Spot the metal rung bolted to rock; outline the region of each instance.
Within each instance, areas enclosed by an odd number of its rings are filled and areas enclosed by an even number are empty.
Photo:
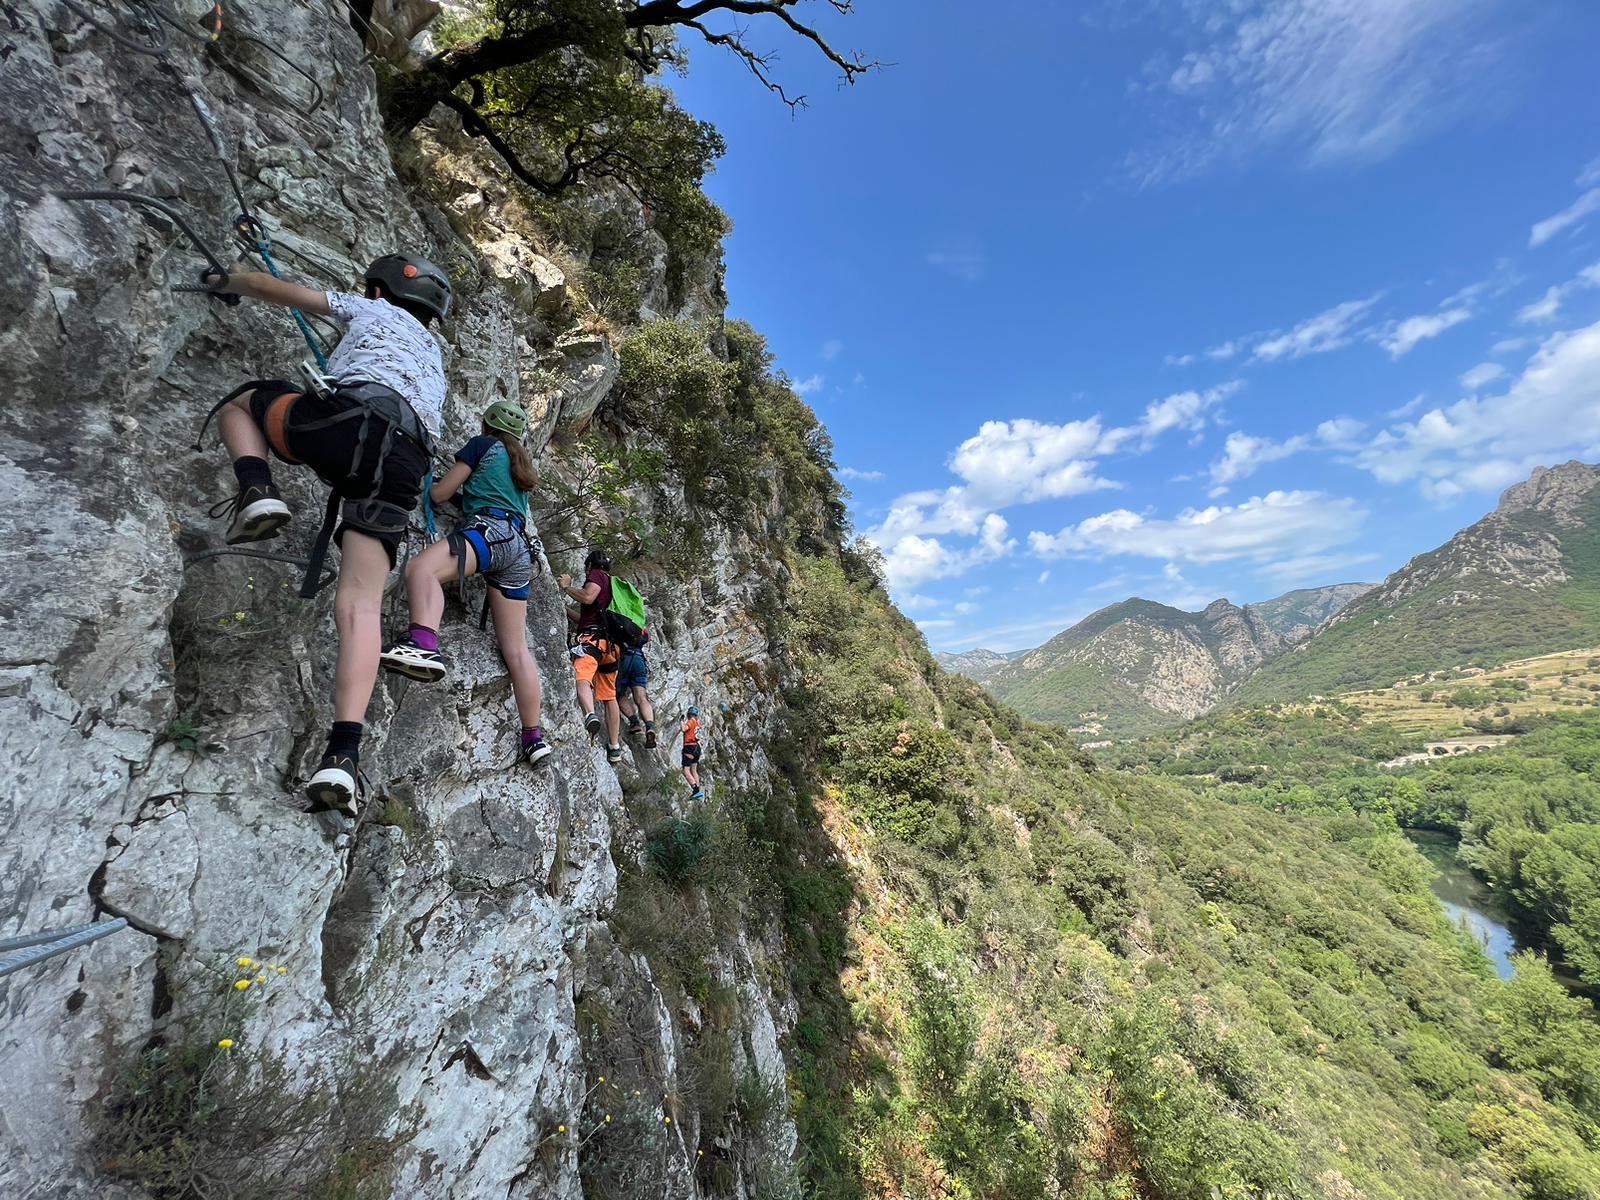
[[[89,923],[63,930],[49,931],[0,940],[0,977],[39,963],[101,938],[126,927],[128,923],[126,918],[119,917],[110,921]]]

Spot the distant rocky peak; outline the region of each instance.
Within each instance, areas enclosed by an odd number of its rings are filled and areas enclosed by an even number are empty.
[[[1576,525],[1583,519],[1578,509],[1600,480],[1600,468],[1575,460],[1554,467],[1534,469],[1530,478],[1507,489],[1501,497],[1495,513],[1506,515],[1528,512],[1547,512],[1561,525]]]

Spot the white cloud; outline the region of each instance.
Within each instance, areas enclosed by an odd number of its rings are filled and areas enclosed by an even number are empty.
[[[1051,574],[1051,570],[1047,569],[1040,572],[1036,582],[1040,585],[1043,585],[1049,581]]]
[[[1223,456],[1210,464],[1209,473],[1213,488],[1210,494],[1215,497],[1225,492],[1229,484],[1252,475],[1261,465],[1288,457],[1305,449],[1309,444],[1309,439],[1303,436],[1295,436],[1280,442],[1267,437],[1256,437],[1236,431],[1229,434],[1225,443]]]
[[[1497,341],[1491,348],[1491,352],[1498,355],[1512,353],[1536,344],[1538,338],[1528,337],[1517,337]]]
[[[1095,476],[1091,460],[1114,449],[1122,434],[1102,429],[1098,416],[1054,425],[1029,419],[984,421],[977,434],[960,444],[950,459],[950,468],[965,481],[971,492],[987,501],[990,508],[1010,503],[1068,496],[1115,485]]]
[[[810,396],[821,390],[826,385],[826,378],[820,374],[813,374],[805,378],[792,382],[791,386],[794,392],[803,397]]]
[[[1204,352],[1207,358],[1217,361],[1225,361],[1233,358],[1244,348],[1239,340],[1229,340],[1219,345],[1208,349]]]
[[[1316,437],[1325,445],[1334,449],[1348,449],[1353,447],[1359,434],[1365,430],[1366,423],[1352,418],[1340,417],[1321,422],[1316,429]]]
[[[828,339],[821,346],[819,355],[824,362],[831,362],[837,359],[844,348],[844,342],[839,339]]]
[[[1177,61],[1169,58],[1147,64],[1145,91],[1176,117],[1164,142],[1130,154],[1128,164],[1137,179],[1148,184],[1195,174],[1224,159],[1241,160],[1262,149],[1285,149],[1312,165],[1381,160],[1430,129],[1441,127],[1485,100],[1495,46],[1480,34],[1478,17],[1494,8],[1494,0],[1198,0],[1149,8],[1188,22],[1162,33],[1187,37],[1189,48]]]
[[[1500,364],[1489,362],[1482,362],[1460,375],[1460,384],[1470,391],[1475,391],[1505,376],[1507,371]]]
[[[1388,411],[1386,415],[1392,419],[1396,419],[1407,416],[1421,408],[1426,402],[1427,398],[1426,393],[1420,393],[1410,401]]]
[[[1205,428],[1207,412],[1223,400],[1236,393],[1243,385],[1235,379],[1202,391],[1191,390],[1173,394],[1148,404],[1139,423],[1130,429],[1112,430],[1110,434],[1114,445],[1119,434],[1136,434],[1147,442],[1174,428],[1194,433],[1201,432]]]
[[[1550,240],[1565,230],[1579,223],[1592,214],[1600,211],[1600,185],[1587,191],[1564,210],[1533,225],[1530,232],[1529,247],[1535,248]]]
[[[1308,584],[1326,584],[1337,579],[1350,568],[1377,561],[1376,553],[1333,553],[1301,555],[1272,560],[1257,567],[1254,573],[1272,582],[1274,586],[1285,589]]]
[[[1380,343],[1396,361],[1422,341],[1438,336],[1447,330],[1470,319],[1473,314],[1469,309],[1457,307],[1431,314],[1412,316],[1396,323],[1380,336]]]
[[[1600,324],[1548,337],[1520,374],[1499,395],[1473,395],[1383,431],[1356,455],[1355,461],[1385,483],[1415,482],[1426,497],[1445,503],[1467,492],[1497,489],[1526,475],[1532,467],[1573,455],[1590,458],[1600,452]]]
[[[1008,555],[1016,548],[1016,541],[1008,537],[1008,523],[999,514],[991,513],[982,518],[977,543],[963,549],[954,549],[936,538],[910,534],[900,537],[886,547],[874,537],[874,542],[884,549],[885,576],[893,589],[913,588],[925,582],[962,574],[975,567]]]
[[[927,263],[963,282],[972,283],[981,280],[987,272],[988,260],[986,254],[980,251],[964,250],[942,250],[928,253],[924,258]]]
[[[1123,508],[1088,518],[1053,535],[1040,532],[1029,533],[1029,547],[1040,557],[1114,554],[1158,558],[1173,562],[1204,564],[1238,560],[1263,563],[1286,556],[1318,553],[1352,540],[1368,515],[1353,499],[1332,497],[1313,491],[1274,491],[1236,505],[1184,510],[1173,519],[1150,519]]]
[[[954,604],[953,611],[959,615],[970,615],[979,611],[980,607],[978,604],[968,601],[965,601]]]
[[[957,623],[954,619],[946,618],[938,619],[923,619],[916,622],[919,628],[925,631],[935,631],[954,627]]]
[[[1518,321],[1526,324],[1541,323],[1553,320],[1559,315],[1560,308],[1566,299],[1581,291],[1600,286],[1600,261],[1579,271],[1574,278],[1562,284],[1550,286],[1540,299],[1522,308],[1517,315]]]
[[[1171,366],[1183,367],[1195,363],[1195,355],[1191,354],[1175,355],[1169,354],[1165,356],[1164,361],[1166,365]]]
[[[904,611],[911,612],[927,611],[937,608],[940,602],[935,598],[915,593],[906,593],[896,598],[897,605]]]
[[[1328,352],[1343,347],[1353,340],[1353,327],[1367,312],[1379,297],[1374,296],[1364,299],[1347,301],[1302,322],[1290,331],[1267,338],[1256,346],[1253,355],[1255,360],[1274,361],[1285,358],[1294,359],[1311,354]]]
[[[1232,381],[1202,392],[1186,390],[1149,403],[1137,424],[1106,429],[1098,416],[1055,424],[1028,419],[986,421],[950,455],[949,468],[962,482],[945,488],[909,492],[894,498],[880,524],[863,532],[865,537],[884,552],[887,576],[896,589],[911,588],[929,580],[954,576],[1010,553],[1016,544],[1007,535],[1007,521],[996,511],[1015,505],[1067,497],[1121,486],[1096,474],[1096,461],[1138,440],[1144,445],[1172,429],[1198,431],[1204,427],[1211,409],[1240,386]],[[964,546],[953,538],[977,539]]]
[[[884,472],[876,470],[862,470],[849,467],[841,467],[838,472],[840,476],[846,479],[860,481],[877,481],[885,478]]]

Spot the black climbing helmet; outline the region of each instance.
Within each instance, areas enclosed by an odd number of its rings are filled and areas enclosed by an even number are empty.
[[[612,559],[606,550],[598,548],[591,551],[585,559],[585,568],[596,568],[609,573],[612,568]]]
[[[376,259],[366,270],[365,282],[368,287],[377,284],[383,288],[385,296],[420,306],[442,321],[450,310],[454,290],[447,276],[436,266],[424,259],[407,255],[391,254]]]

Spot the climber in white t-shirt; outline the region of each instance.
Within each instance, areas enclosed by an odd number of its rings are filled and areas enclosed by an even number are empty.
[[[389,255],[374,261],[365,274],[366,295],[316,291],[261,273],[211,274],[205,281],[214,292],[252,298],[335,319],[346,331],[326,364],[327,391],[307,390],[283,380],[255,380],[222,407],[218,423],[236,474],[239,491],[212,513],[229,521],[229,545],[274,538],[292,514],[272,480],[268,449],[283,462],[309,465],[334,492],[308,573],[307,594],[330,535],[340,544],[341,556],[335,615],[340,641],[335,677],[334,718],[325,755],[305,790],[315,806],[355,814],[359,787],[359,742],[379,663],[383,587],[431,466],[431,441],[440,433],[446,389],[440,345],[428,326],[448,313],[453,295],[450,282],[436,266],[412,255]]]

